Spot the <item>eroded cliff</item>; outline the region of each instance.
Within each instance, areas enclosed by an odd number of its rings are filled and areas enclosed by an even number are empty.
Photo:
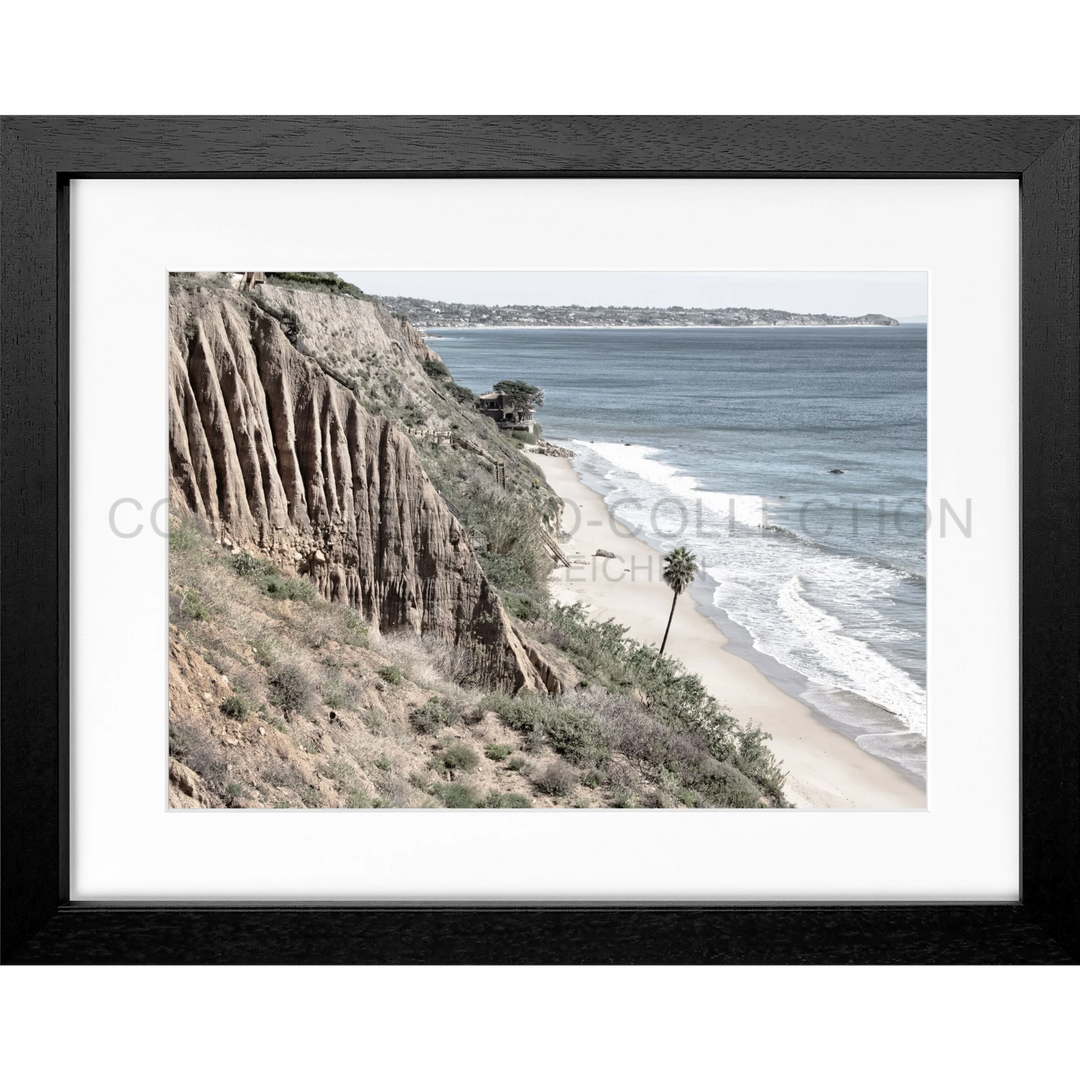
[[[305,347],[288,325],[243,294],[223,288],[173,284],[170,306],[170,495],[174,505],[206,519],[222,543],[265,555],[278,565],[311,579],[325,598],[355,607],[380,631],[407,629],[476,651],[490,684],[507,689],[560,690],[559,678],[542,654],[515,629],[477,560],[467,534],[428,479],[412,443],[394,420],[367,411],[354,392],[297,349]],[[350,346],[404,354],[428,350],[420,337],[374,305],[358,301]]]

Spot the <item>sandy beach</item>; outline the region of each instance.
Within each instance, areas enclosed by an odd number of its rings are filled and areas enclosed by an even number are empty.
[[[755,722],[772,735],[771,748],[789,775],[785,789],[789,800],[798,807],[824,809],[925,809],[927,797],[922,789],[881,760],[862,750],[856,743],[822,723],[807,705],[778,688],[751,662],[726,650],[727,638],[686,593],[677,603],[666,651],[701,677],[708,690],[742,722]],[[563,529],[572,535],[562,548],[572,566],[556,568],[552,576],[552,595],[563,603],[583,602],[595,620],[613,619],[629,628],[630,636],[645,643],[660,645],[671,604],[671,591],[661,578],[663,556],[612,518],[602,498],[581,481],[569,459],[530,454],[564,504]],[[595,556],[598,548],[614,553],[614,559]]]

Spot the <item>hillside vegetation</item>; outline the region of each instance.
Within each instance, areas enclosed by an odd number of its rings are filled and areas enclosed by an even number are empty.
[[[193,521],[175,521],[170,536],[170,754],[173,805],[209,807],[673,807],[750,807],[783,804],[782,776],[756,730],[741,727],[677,663],[627,639],[619,626],[590,624],[579,609],[552,605],[528,624],[553,645],[561,645],[584,674],[577,688],[560,695],[490,693],[468,651],[413,634],[377,635],[347,606],[324,601],[310,584],[244,552],[230,553]]]

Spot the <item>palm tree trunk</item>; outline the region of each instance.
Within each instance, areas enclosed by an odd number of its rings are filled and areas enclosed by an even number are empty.
[[[663,639],[659,652],[661,656],[663,655],[675,608],[675,606],[679,595],[676,591],[673,596],[673,601]]]

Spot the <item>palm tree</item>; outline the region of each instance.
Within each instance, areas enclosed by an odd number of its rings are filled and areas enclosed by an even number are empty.
[[[692,552],[684,546],[680,546],[665,557],[662,578],[674,592],[671,610],[664,636],[659,652],[663,654],[675,609],[677,599],[693,580],[698,569],[696,559]]]

